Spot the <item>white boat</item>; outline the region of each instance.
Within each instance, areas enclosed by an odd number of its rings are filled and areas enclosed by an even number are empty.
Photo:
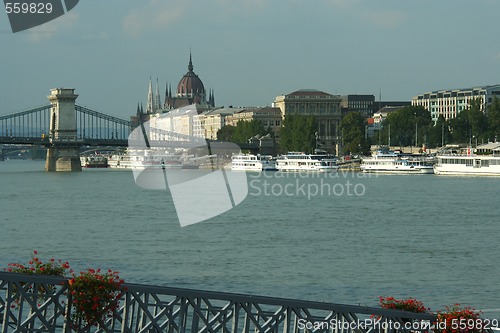
[[[80,158],[81,166],[87,168],[107,168],[108,166],[108,161],[107,156],[101,155],[93,155],[89,156],[81,156]]]
[[[426,155],[403,154],[398,151],[390,151],[378,150],[373,156],[362,158],[360,166],[361,172],[372,173],[386,173],[409,174],[433,174],[434,172],[433,166],[434,162],[434,158]]]
[[[434,166],[434,173],[440,175],[473,175],[496,176],[500,176],[500,143],[487,143],[489,144],[480,145],[475,148],[463,148],[453,147],[442,150],[437,155],[436,163]]]
[[[159,151],[137,150],[129,150],[127,154],[111,155],[108,159],[108,164],[111,168],[134,169],[157,168],[168,169],[176,168],[180,169],[184,166],[179,155],[174,155]]]
[[[240,154],[232,155],[231,162],[231,170],[236,171],[276,171],[276,164],[274,159],[269,155]]]
[[[295,172],[303,171],[324,172],[333,172],[337,171],[339,167],[337,164],[337,157],[329,154],[307,154],[300,152],[289,152],[288,154],[279,156],[276,160],[276,167],[278,171]]]

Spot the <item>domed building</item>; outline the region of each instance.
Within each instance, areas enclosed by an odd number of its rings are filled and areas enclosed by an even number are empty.
[[[181,79],[177,85],[176,93],[172,95],[172,87],[167,83],[166,87],[164,103],[162,104],[159,91],[159,84],[157,79],[155,91],[153,93],[153,83],[150,77],[147,101],[145,111],[141,103],[138,104],[136,115],[131,117],[131,122],[134,127],[149,120],[153,115],[166,113],[171,110],[194,104],[196,104],[196,109],[199,114],[205,111],[215,108],[215,98],[212,89],[209,93],[207,99],[207,93],[204,85],[201,79],[194,73],[191,52],[189,58],[188,71]]]
[[[188,67],[188,72],[182,77],[177,86],[175,95],[172,95],[171,86],[167,85],[164,107],[166,109],[174,109],[193,104],[197,104],[199,107],[199,112],[205,109],[209,109],[215,107],[215,100],[213,91],[210,91],[208,97],[202,80],[194,73],[191,52]]]

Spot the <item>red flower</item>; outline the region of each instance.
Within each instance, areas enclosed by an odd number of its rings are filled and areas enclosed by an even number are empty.
[[[426,313],[429,309],[424,306],[422,302],[415,299],[411,298],[400,300],[396,299],[392,296],[388,297],[383,297],[379,297],[379,302],[382,308],[389,309],[397,309],[411,312],[420,313]]]

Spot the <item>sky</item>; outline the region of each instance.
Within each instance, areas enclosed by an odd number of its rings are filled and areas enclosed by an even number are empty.
[[[52,87],[75,88],[78,95],[77,103],[105,113],[127,119],[136,112],[137,104],[146,102],[149,79],[159,80],[162,96],[167,82],[175,87],[187,70],[190,49],[195,72],[202,80],[206,89],[214,89],[216,106],[270,106],[276,96],[302,89],[315,89],[338,95],[353,94],[371,94],[383,100],[409,101],[415,95],[433,90],[462,88],[500,83],[500,45],[498,41],[500,0],[201,0],[82,0],[73,10],[53,21],[22,32],[12,33],[6,13],[0,11],[0,116],[48,104],[47,96]]]

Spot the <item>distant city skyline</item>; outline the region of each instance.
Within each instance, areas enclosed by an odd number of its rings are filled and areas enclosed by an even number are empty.
[[[0,116],[48,103],[47,96],[52,87],[74,88],[79,97],[77,103],[110,114],[124,118],[134,114],[138,103],[146,104],[149,79],[158,79],[163,102],[166,83],[175,87],[187,70],[191,50],[195,73],[201,78],[207,90],[214,89],[216,106],[270,106],[276,96],[302,89],[316,89],[335,95],[370,94],[383,100],[410,101],[413,96],[434,90],[472,87],[499,83],[500,47],[494,38],[494,31],[498,31],[497,14],[500,9],[500,2],[493,0],[478,0],[473,3],[465,0],[421,1],[318,0],[314,2],[295,0],[279,2],[268,0],[209,0],[129,1],[110,0],[103,2],[82,2],[66,15],[39,27],[15,34],[11,32],[6,13],[0,13],[0,34],[2,53],[0,60]]]

